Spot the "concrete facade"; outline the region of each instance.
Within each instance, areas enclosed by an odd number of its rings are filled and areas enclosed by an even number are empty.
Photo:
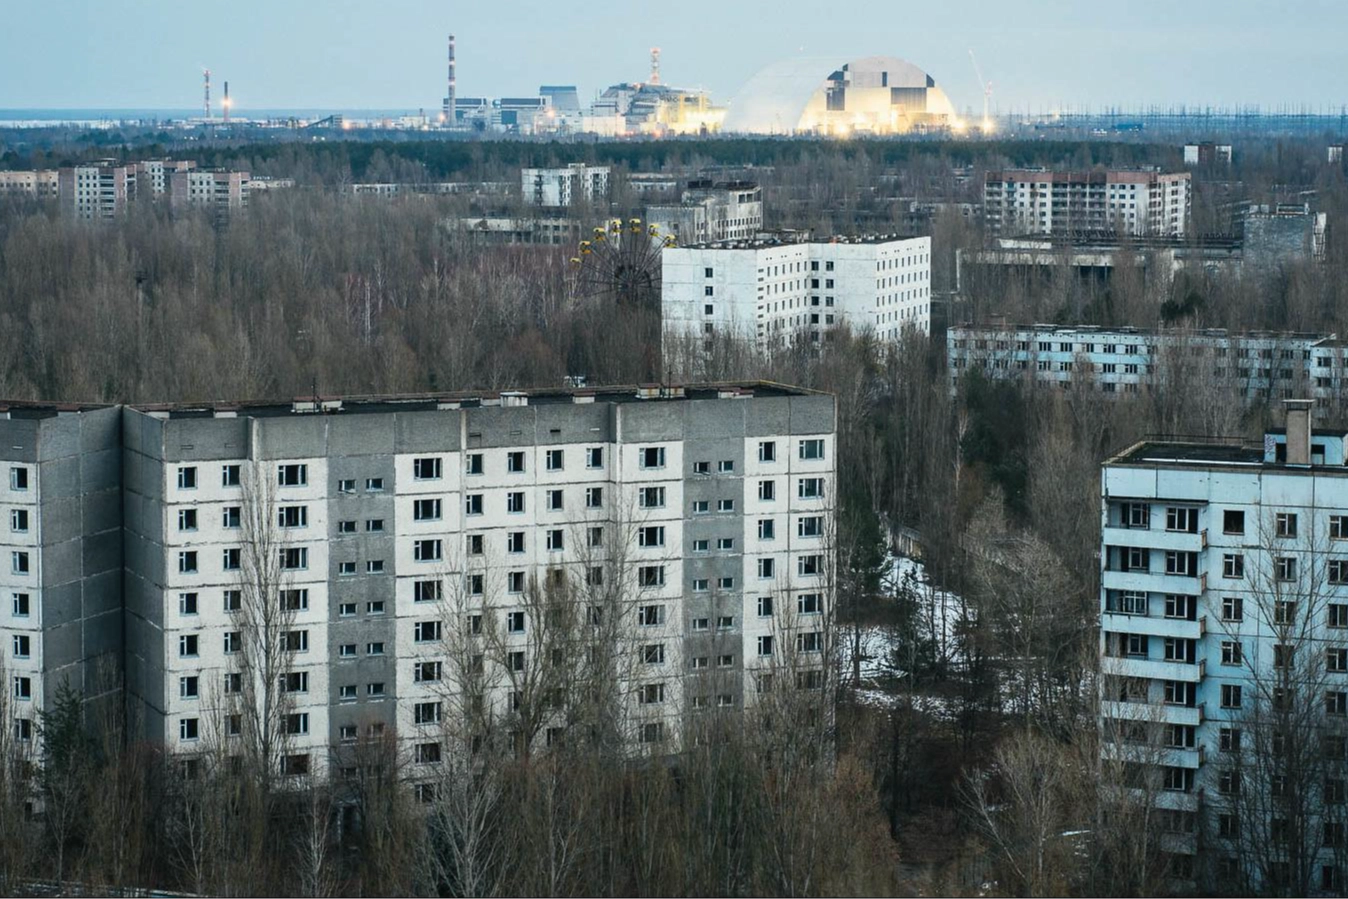
[[[528,653],[526,586],[557,580],[586,585],[598,565],[632,623],[620,649],[643,657],[622,686],[632,701],[633,740],[674,746],[688,708],[739,707],[754,694],[781,641],[803,633],[806,666],[818,668],[822,621],[833,601],[826,546],[833,524],[835,415],[833,397],[767,384],[556,391],[474,396],[299,401],[284,405],[127,407],[0,424],[15,432],[14,466],[38,465],[12,497],[49,544],[15,533],[12,551],[32,554],[4,584],[29,591],[29,617],[0,619],[51,644],[26,668],[54,675],[109,651],[124,661],[127,707],[144,738],[190,756],[220,740],[232,755],[248,654],[259,591],[290,610],[275,626],[285,649],[286,767],[321,774],[362,737],[390,732],[419,759],[441,736],[423,710],[453,700],[440,673],[452,644],[425,635],[463,627],[462,610],[501,617],[507,648]],[[78,618],[50,616],[73,571],[86,598]],[[98,514],[67,520],[62,502],[74,491],[98,497]],[[260,587],[250,560],[274,553],[281,567]],[[66,473],[74,450],[89,473],[73,487]],[[499,685],[490,698],[508,715],[510,691]],[[67,431],[99,425],[82,447]],[[29,699],[39,708],[51,677]]]
[[[1242,233],[1243,254],[1247,265],[1274,272],[1283,263],[1307,259],[1321,262],[1325,260],[1328,220],[1326,212],[1312,212],[1310,204],[1256,204],[1246,209],[1240,218]]]
[[[172,172],[170,176],[169,197],[174,207],[193,206],[208,208],[219,214],[225,214],[242,209],[247,205],[249,174],[246,172],[192,169]]]
[[[566,208],[578,203],[606,202],[609,195],[610,168],[606,166],[588,166],[580,163],[552,169],[527,168],[521,169],[521,195],[526,205],[545,208]]]
[[[662,250],[662,314],[665,335],[692,338],[719,333],[753,341],[763,349],[821,340],[820,335],[845,321],[856,330],[869,329],[882,339],[897,340],[907,327],[928,334],[930,326],[930,238],[871,237],[811,241],[774,239],[721,242]]]
[[[646,223],[657,228],[661,235],[673,237],[679,244],[697,244],[717,241],[750,239],[763,229],[762,189],[754,182],[729,182],[692,181],[684,192],[680,204],[654,205],[647,208]]]
[[[1314,401],[1318,415],[1342,410],[1348,379],[1348,360],[1343,342],[1334,335],[1269,332],[1229,332],[1224,329],[1149,331],[1132,328],[1109,329],[1084,326],[1016,325],[954,326],[947,330],[947,357],[952,392],[958,388],[959,379],[975,368],[993,380],[1017,380],[1029,385],[1066,389],[1083,386],[1107,394],[1125,396],[1149,393],[1166,384],[1188,390],[1211,386],[1253,403],[1308,395]]]
[[[1061,234],[1091,231],[1112,231],[1139,236],[1182,236],[1187,233],[1191,201],[1191,177],[1189,173],[1163,173],[1153,170],[1113,170],[1083,171],[1010,170],[988,172],[985,177],[984,214],[989,232],[1011,236],[1023,234]]]
[[[59,199],[63,212],[81,220],[105,220],[124,214],[128,202],[136,198],[137,182],[135,165],[119,165],[113,162],[102,162],[95,164],[61,168],[58,173],[58,187]]]
[[[1311,431],[1305,401],[1294,401],[1284,430],[1268,433],[1261,445],[1144,442],[1129,448],[1103,465],[1100,622],[1101,720],[1103,758],[1135,767],[1129,785],[1163,810],[1164,844],[1184,892],[1230,889],[1237,883],[1264,894],[1303,885],[1311,895],[1341,895],[1345,718],[1348,700],[1348,507],[1343,431]],[[1280,738],[1286,741],[1285,759],[1270,754]],[[1276,705],[1281,690],[1285,714]]]
[[[59,407],[17,403],[0,405],[0,462],[5,474],[0,486],[0,600],[0,647],[14,721],[5,723],[22,743],[38,744],[40,717],[63,680],[87,702],[121,702],[121,617],[122,517],[120,465],[121,412],[116,407]]]
[[[172,177],[175,173],[192,171],[197,167],[195,161],[187,160],[158,159],[141,161],[136,164],[138,181],[143,193],[158,199],[170,191]]]
[[[1183,148],[1184,165],[1197,166],[1230,165],[1232,160],[1232,146],[1225,144],[1217,144],[1213,142],[1203,142],[1192,144],[1186,144]]]
[[[55,199],[58,195],[59,183],[58,172],[53,170],[0,171],[0,196],[24,195],[40,199]]]

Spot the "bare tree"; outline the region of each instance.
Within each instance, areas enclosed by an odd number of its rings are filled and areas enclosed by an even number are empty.
[[[994,855],[1006,881],[1004,888],[1013,895],[1044,896],[1069,894],[1075,846],[1063,833],[1079,821],[1070,805],[1072,772],[1064,765],[1059,745],[1027,728],[1004,740],[994,753],[991,771],[970,773],[965,786],[965,800],[975,823]]]
[[[0,892],[15,896],[21,891],[20,886],[37,861],[39,833],[32,818],[37,787],[33,748],[37,741],[36,722],[16,716],[11,698],[9,668],[5,664],[4,648],[0,646],[0,670],[6,689],[0,691],[0,720],[5,723],[0,729]]]
[[[1338,584],[1348,578],[1348,563],[1332,556],[1330,537],[1319,516],[1269,510],[1254,526],[1256,543],[1240,556],[1245,575],[1240,595],[1224,600],[1222,662],[1234,666],[1239,682],[1224,686],[1224,705],[1235,708],[1223,730],[1219,807],[1212,839],[1236,860],[1213,874],[1229,886],[1283,895],[1304,895],[1321,888],[1321,867],[1340,863],[1345,841],[1343,789],[1348,730],[1342,718],[1346,694],[1334,674],[1348,669],[1343,649],[1334,645],[1328,632]]]
[[[337,884],[335,868],[336,861],[332,856],[332,822],[335,809],[328,786],[309,777],[309,782],[300,787],[298,793],[300,804],[298,810],[294,857],[298,862],[298,873],[302,895],[313,897],[326,897],[334,894]]]
[[[1034,534],[1014,531],[1005,523],[999,499],[994,495],[985,500],[967,538],[972,551],[973,574],[981,626],[994,638],[1010,669],[1012,706],[1027,727],[1034,720],[1056,732],[1065,733],[1077,726],[1084,697],[1081,647],[1093,634],[1081,595],[1084,590],[1047,545]]]
[[[241,513],[242,542],[238,583],[240,598],[240,642],[237,653],[230,655],[230,674],[237,673],[239,690],[229,699],[230,712],[239,716],[238,724],[245,757],[265,801],[275,789],[290,742],[286,720],[294,704],[284,680],[294,651],[292,629],[298,604],[288,589],[291,582],[287,553],[292,552],[278,524],[277,473],[267,462],[254,461],[241,478],[243,494]]]

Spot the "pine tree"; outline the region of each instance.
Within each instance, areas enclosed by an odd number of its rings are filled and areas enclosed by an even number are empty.
[[[46,826],[55,864],[57,882],[65,880],[69,860],[82,841],[83,817],[88,805],[85,792],[89,782],[87,775],[92,759],[92,743],[84,727],[81,695],[70,684],[68,678],[64,678],[55,690],[49,709],[42,713],[40,730],[43,740],[43,759],[41,780]]]

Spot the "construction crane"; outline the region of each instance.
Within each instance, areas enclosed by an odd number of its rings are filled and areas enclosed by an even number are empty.
[[[983,93],[983,110],[981,128],[984,134],[991,133],[992,127],[989,110],[993,87],[992,82],[984,80],[973,49],[969,49],[969,54],[980,87]]]

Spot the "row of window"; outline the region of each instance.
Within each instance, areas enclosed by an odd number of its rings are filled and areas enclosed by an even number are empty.
[[[309,566],[308,547],[285,547],[278,550],[279,562],[282,570],[307,570]],[[191,574],[199,573],[199,552],[195,550],[185,550],[178,553],[178,573]],[[235,547],[222,550],[222,567],[226,570],[239,570],[242,559],[242,548]]]
[[[307,465],[301,462],[277,465],[277,485],[281,487],[305,486],[308,482]],[[413,459],[413,476],[416,481],[437,480],[443,478],[443,460],[438,457],[419,457]],[[639,451],[641,468],[665,468],[665,449],[661,447],[645,447]],[[824,459],[824,442],[821,438],[800,440],[799,457],[803,460]],[[198,484],[198,466],[177,466],[177,486],[183,490],[197,489]],[[507,473],[523,473],[526,469],[526,451],[507,451],[506,456]],[[222,487],[238,487],[241,483],[241,466],[237,464],[222,465]],[[545,452],[545,470],[560,471],[565,468],[565,450],[551,449]],[[484,471],[484,453],[470,453],[465,455],[465,475],[481,475]],[[22,467],[13,467],[11,471],[11,490],[28,490],[28,470]],[[604,447],[585,448],[586,467],[592,469],[603,468]],[[775,461],[775,441],[763,441],[759,448],[759,461]],[[356,491],[356,479],[341,479],[338,484],[338,492],[351,493]],[[384,491],[384,480],[380,478],[367,478],[366,491],[379,492]],[[695,468],[696,473],[708,473],[710,462],[697,462]],[[733,460],[719,463],[721,472],[733,471]]]
[[[1139,591],[1108,590],[1106,594],[1106,612],[1134,615],[1148,615],[1150,594]],[[1195,621],[1198,597],[1185,594],[1164,594],[1164,618]],[[1274,599],[1272,603],[1272,625],[1290,625],[1296,622],[1299,605],[1295,600]],[[1245,621],[1244,597],[1224,595],[1221,599],[1221,618],[1223,622],[1238,623]],[[1325,608],[1325,625],[1334,629],[1348,629],[1348,603],[1326,603]]]

